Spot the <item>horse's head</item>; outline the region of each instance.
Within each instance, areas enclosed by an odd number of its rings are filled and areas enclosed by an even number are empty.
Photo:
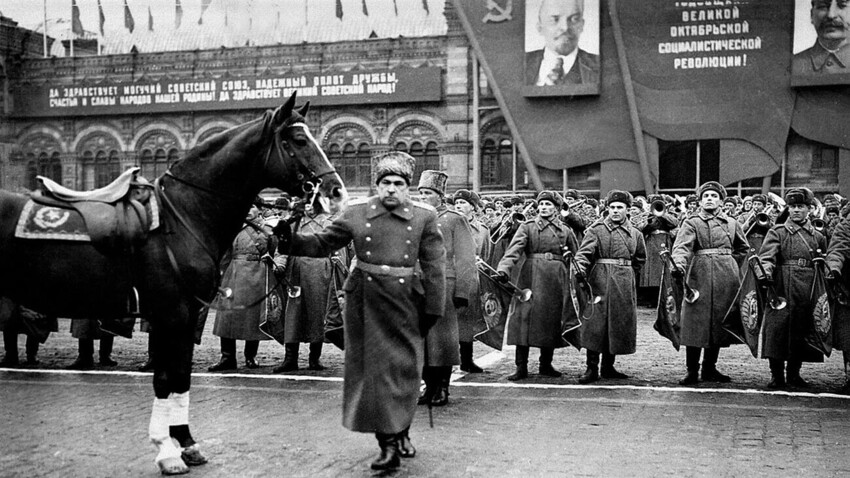
[[[345,207],[348,199],[348,194],[342,180],[311,133],[306,123],[305,116],[309,108],[309,102],[298,110],[294,109],[296,95],[294,92],[287,102],[272,113],[270,120],[266,122],[266,127],[274,136],[267,156],[265,170],[269,175],[272,182],[271,186],[280,188],[295,197],[302,196],[309,200],[317,199],[324,210],[333,213]],[[293,171],[297,181],[291,181]]]

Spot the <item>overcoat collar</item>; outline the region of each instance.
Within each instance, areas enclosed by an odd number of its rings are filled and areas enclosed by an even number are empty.
[[[610,232],[617,228],[621,228],[628,231],[628,228],[626,227],[627,221],[623,221],[623,222],[618,224],[613,222],[609,217],[605,217],[602,222],[608,230]]]
[[[792,234],[797,233],[800,229],[804,230],[810,234],[810,235],[814,235],[814,229],[809,218],[803,224],[799,224],[788,218],[784,224],[787,230]]]
[[[842,68],[850,67],[850,45],[846,45],[834,52],[829,51],[820,44],[820,42],[816,42],[811,51],[810,57],[812,62],[812,67],[814,71],[821,71],[830,59],[834,60]]]
[[[725,213],[719,208],[716,214],[711,214],[701,208],[697,214],[697,215],[706,222],[713,219],[725,220],[727,217]]]
[[[560,229],[560,225],[557,219],[549,220],[539,216],[535,219],[535,223],[540,231],[544,230],[545,228],[550,226],[556,230]]]
[[[401,204],[392,210],[386,209],[377,195],[370,198],[368,204],[367,219],[372,219],[385,214],[391,214],[405,220],[411,220],[413,217],[413,212],[412,208],[415,207],[410,200]]]

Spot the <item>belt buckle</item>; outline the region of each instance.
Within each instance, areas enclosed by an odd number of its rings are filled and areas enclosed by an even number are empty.
[[[622,258],[618,258],[618,264],[621,266],[625,266],[626,264],[626,260]]]
[[[553,257],[552,253],[548,252],[546,252],[544,257],[545,257],[546,260],[552,260],[553,258]]]
[[[806,267],[807,265],[807,260],[803,258],[798,258],[797,263],[798,266],[801,267]]]
[[[390,270],[390,266],[386,265],[381,265],[380,267],[383,272],[389,272]]]

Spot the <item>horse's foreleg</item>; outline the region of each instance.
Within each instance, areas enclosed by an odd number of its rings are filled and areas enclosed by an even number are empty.
[[[172,419],[170,427],[170,436],[175,439],[182,448],[181,456],[184,462],[190,466],[195,466],[207,463],[206,457],[200,452],[200,448],[191,435],[189,428],[189,408],[190,398],[189,391],[182,393],[172,393],[169,399],[172,403]]]
[[[158,452],[155,461],[163,475],[182,474],[188,472],[188,467],[181,457],[181,451],[175,444],[170,434],[170,424],[173,420],[175,412],[172,400],[169,398],[155,398],[153,403],[151,419],[149,427],[149,434],[151,442],[157,447]]]

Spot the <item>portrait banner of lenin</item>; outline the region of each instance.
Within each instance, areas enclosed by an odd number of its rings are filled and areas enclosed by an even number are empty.
[[[600,27],[599,0],[527,0],[525,15],[525,57],[523,87],[523,96],[547,96],[592,95],[599,94],[600,74]]]
[[[794,32],[791,85],[797,86],[850,84],[850,0],[795,0]]]

